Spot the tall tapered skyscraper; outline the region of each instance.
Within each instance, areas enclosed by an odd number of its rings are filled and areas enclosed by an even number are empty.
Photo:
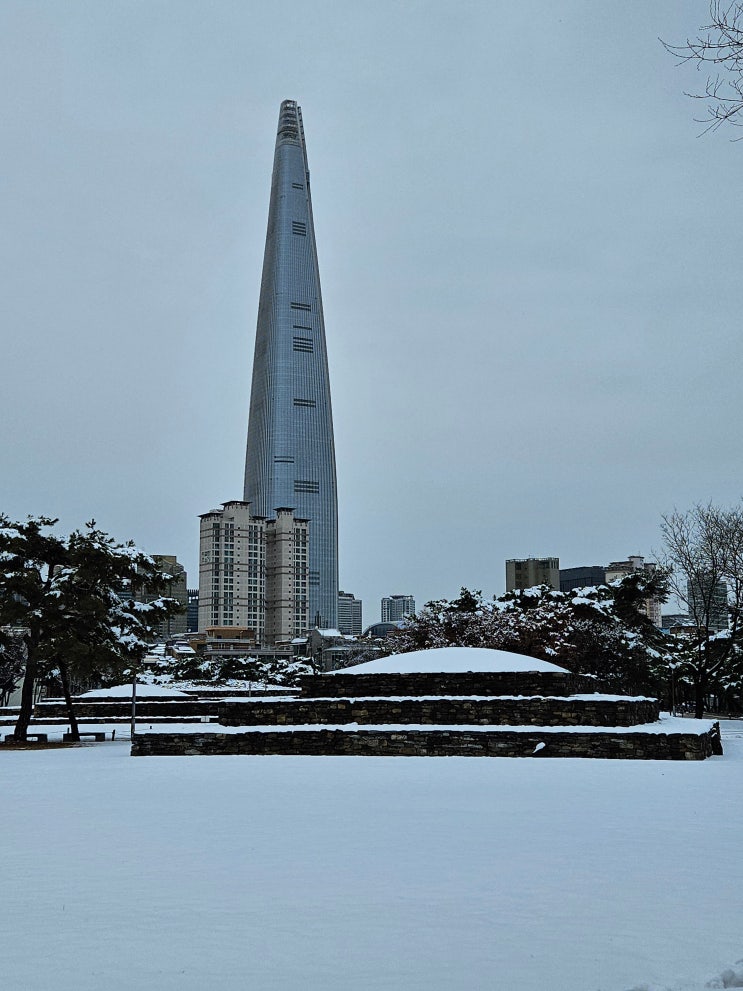
[[[323,313],[311,201],[308,167],[301,110],[294,100],[281,103],[276,143],[256,335],[247,446],[244,499],[252,504],[252,513],[272,518],[278,508],[293,508],[297,517],[309,519],[309,625],[335,628],[337,620],[338,582],[337,543],[337,495],[333,427]]]

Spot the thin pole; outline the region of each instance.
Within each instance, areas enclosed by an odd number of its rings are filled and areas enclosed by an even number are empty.
[[[134,741],[136,725],[136,668],[133,672],[132,689],[131,712],[131,740]]]

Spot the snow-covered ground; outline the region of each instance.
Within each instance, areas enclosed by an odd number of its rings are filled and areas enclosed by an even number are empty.
[[[392,991],[629,991],[697,991],[743,984],[743,872],[739,826],[743,817],[743,722],[723,722],[725,756],[702,762],[424,758],[199,757],[130,759],[125,741],[60,750],[0,752],[1,986],[22,991],[199,991],[216,988],[226,991]]]

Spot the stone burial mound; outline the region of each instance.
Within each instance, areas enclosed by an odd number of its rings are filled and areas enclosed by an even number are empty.
[[[548,662],[512,653],[482,648],[447,647],[390,656],[336,672],[305,677],[293,697],[225,700],[217,705],[218,723],[194,732],[158,731],[135,736],[132,755],[237,754],[420,756],[586,757],[603,758],[701,760],[721,752],[718,723],[660,716],[657,699],[607,694],[596,679],[571,673]]]

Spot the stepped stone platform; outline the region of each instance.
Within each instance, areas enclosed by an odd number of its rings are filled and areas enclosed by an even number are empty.
[[[449,695],[416,697],[304,698],[291,700],[227,701],[218,706],[218,722],[226,726],[326,724],[450,724],[568,726],[630,726],[653,722],[659,718],[658,700],[643,698],[627,698],[597,695],[593,696],[546,697],[536,696],[461,696]]]
[[[193,733],[153,732],[134,736],[132,755],[252,754],[412,756],[521,756],[700,760],[721,752],[718,724],[676,719],[659,720],[658,702],[654,699],[607,695],[595,679],[574,675],[547,662],[499,651],[471,648],[440,648],[381,659],[337,673],[303,678],[297,697],[253,700],[235,699],[218,704],[219,725]]]

